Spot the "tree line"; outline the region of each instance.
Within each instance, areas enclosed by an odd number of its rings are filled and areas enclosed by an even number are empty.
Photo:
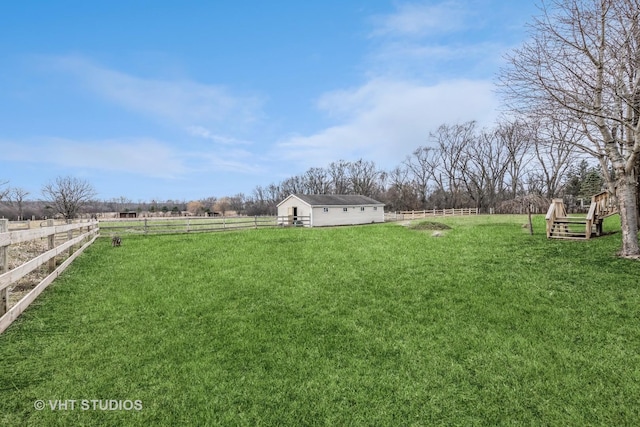
[[[475,121],[458,124],[443,124],[430,134],[426,145],[417,148],[393,169],[386,171],[378,168],[374,162],[361,159],[354,161],[338,160],[325,167],[313,167],[303,173],[266,186],[257,186],[244,203],[249,214],[274,214],[277,203],[290,194],[359,194],[368,196],[383,202],[389,211],[455,208],[478,208],[480,212],[508,212],[514,210],[513,205],[507,202],[532,194],[540,196],[542,206],[537,209],[547,209],[549,200],[555,197],[566,197],[572,208],[579,209],[581,199],[588,199],[601,190],[603,181],[599,167],[588,164],[584,157],[571,143],[571,132],[561,129],[557,123],[537,123],[533,125],[524,121],[504,121],[489,129],[480,129]],[[582,184],[589,180],[590,187]]]
[[[553,197],[565,197],[572,210],[584,209],[584,200],[601,191],[604,180],[600,168],[590,165],[571,142],[572,134],[555,123],[515,121],[500,121],[493,129],[479,128],[475,121],[456,124],[443,124],[429,134],[426,145],[417,148],[392,170],[382,170],[372,161],[361,159],[355,161],[337,160],[324,167],[312,167],[305,172],[265,186],[257,185],[250,196],[240,193],[232,196],[212,197],[192,201],[156,200],[135,202],[125,197],[102,201],[95,199],[95,192],[90,183],[71,177],[59,177],[42,188],[43,200],[27,201],[28,192],[18,187],[4,186],[0,196],[0,215],[8,218],[55,217],[73,218],[80,213],[93,214],[136,211],[165,216],[180,215],[185,212],[195,215],[225,214],[229,212],[250,215],[276,215],[277,204],[291,194],[361,194],[385,203],[387,211],[397,211],[450,208],[476,208],[481,212],[522,213],[523,206],[512,201],[535,194],[536,211],[545,210]]]

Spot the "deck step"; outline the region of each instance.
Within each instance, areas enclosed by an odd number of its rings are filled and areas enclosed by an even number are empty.
[[[565,231],[553,230],[552,233],[553,235],[562,236],[585,236],[585,232],[583,231]]]
[[[574,236],[567,236],[553,235],[553,233],[550,237],[550,238],[557,239],[576,240],[586,240],[586,238],[584,234],[583,234],[579,236],[578,235]]]
[[[554,224],[582,224],[586,225],[587,221],[586,219],[582,218],[557,218],[554,222]]]
[[[586,219],[579,217],[561,217],[554,220],[549,237],[557,239],[587,239],[584,229],[587,223]]]

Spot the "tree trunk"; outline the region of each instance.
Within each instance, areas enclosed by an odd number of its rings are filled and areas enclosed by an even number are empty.
[[[622,250],[620,255],[624,257],[635,256],[640,255],[640,248],[638,242],[638,227],[637,190],[635,177],[626,175],[620,172],[617,176],[617,183],[616,194],[618,205],[621,224],[622,238]]]
[[[640,230],[640,191],[637,190],[640,186],[640,157],[639,155],[638,160],[636,163],[635,172],[636,180],[637,178],[636,184],[636,195],[637,219],[638,227]]]

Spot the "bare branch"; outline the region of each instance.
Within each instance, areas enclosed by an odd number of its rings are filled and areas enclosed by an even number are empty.
[[[80,212],[81,208],[89,202],[97,194],[90,183],[81,179],[69,176],[64,177],[58,177],[52,182],[47,184],[42,187],[42,192],[46,200],[49,201],[57,214],[61,214],[66,219],[74,219]]]

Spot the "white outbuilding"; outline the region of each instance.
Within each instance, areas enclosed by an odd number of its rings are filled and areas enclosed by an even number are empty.
[[[292,194],[277,205],[278,222],[283,225],[295,225],[311,227],[379,223],[384,222],[384,204],[369,197],[358,195],[314,195]]]

